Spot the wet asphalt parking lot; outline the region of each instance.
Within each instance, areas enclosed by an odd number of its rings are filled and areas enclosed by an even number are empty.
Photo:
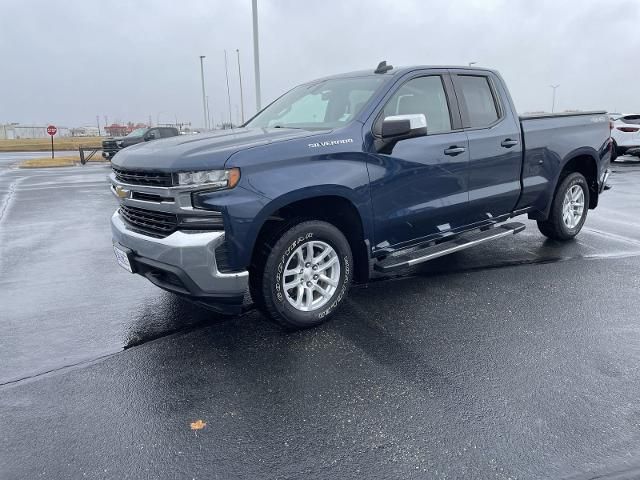
[[[613,165],[612,190],[605,192],[578,239],[565,245],[546,240],[529,220],[524,233],[433,261],[398,278],[384,279],[353,288],[344,308],[331,323],[310,331],[286,333],[267,322],[255,310],[234,318],[219,317],[118,268],[111,249],[109,219],[117,204],[106,186],[106,165],[21,171],[10,166],[26,154],[0,154],[0,479],[151,478],[347,478],[614,479],[640,477],[640,163],[631,158]],[[200,431],[189,428],[198,419],[207,424]]]

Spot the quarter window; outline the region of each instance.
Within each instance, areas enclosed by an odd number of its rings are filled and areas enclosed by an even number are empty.
[[[417,114],[424,114],[427,121],[427,130],[429,134],[447,132],[451,130],[451,119],[444,87],[441,76],[426,76],[412,79],[408,81],[398,89],[387,103],[384,109],[383,118],[396,115]]]
[[[480,128],[489,126],[494,123],[499,119],[499,114],[491,88],[487,77],[483,76],[459,75],[457,84],[461,90],[462,97],[466,107],[469,123],[468,127],[475,128]]]

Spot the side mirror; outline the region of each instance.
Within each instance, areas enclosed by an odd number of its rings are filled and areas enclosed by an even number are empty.
[[[156,133],[154,132],[150,132],[145,135],[144,140],[147,141],[156,139]]]
[[[380,153],[391,153],[393,147],[398,141],[427,135],[427,122],[424,114],[408,114],[406,115],[398,115],[386,117],[383,121],[381,129],[381,138],[378,142],[377,148]]]

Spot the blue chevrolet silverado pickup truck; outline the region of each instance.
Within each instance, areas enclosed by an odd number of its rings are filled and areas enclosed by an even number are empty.
[[[195,136],[170,138],[128,147],[113,158],[110,180],[121,205],[111,219],[114,249],[119,264],[129,271],[142,275],[158,286],[223,312],[240,312],[248,291],[258,309],[287,328],[309,328],[328,319],[345,299],[351,282],[367,282],[373,271],[394,272],[472,246],[521,231],[525,226],[509,219],[527,214],[545,236],[562,242],[579,234],[589,210],[596,207],[607,180],[612,146],[608,116],[603,112],[518,117],[505,83],[496,71],[476,68],[421,66],[395,69],[383,62],[374,70],[332,76],[297,86],[273,102],[240,128]]]

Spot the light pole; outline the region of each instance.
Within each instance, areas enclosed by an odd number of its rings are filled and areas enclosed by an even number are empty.
[[[239,49],[236,49],[238,65],[239,83],[240,90],[241,120],[242,124],[244,124],[244,114],[243,93],[242,80],[241,71],[240,58]]]
[[[253,28],[253,36],[254,58],[255,89],[256,103],[256,108],[258,112],[261,108],[260,75],[259,58],[258,22],[257,11],[257,0],[252,0]]]
[[[469,66],[471,67],[472,66],[478,63],[474,61],[473,62],[469,62],[468,65]]]
[[[209,107],[209,97],[207,94],[206,99],[206,120],[209,130],[211,127],[212,122],[211,121],[211,117]]]
[[[550,85],[550,89],[551,87],[553,89],[552,104],[552,112],[550,113],[554,113],[555,109],[556,95],[556,90],[560,85],[558,84],[556,85]]]
[[[202,93],[203,109],[204,119],[204,123],[203,128],[208,129],[207,114],[206,96],[205,91],[205,83],[204,76],[203,59],[206,57],[202,55],[200,57],[201,71]]]
[[[230,88],[229,83],[228,68],[227,51],[225,50],[224,49],[225,65],[226,83],[227,87],[228,101],[229,121],[232,126],[232,124],[231,102],[230,97]]]

